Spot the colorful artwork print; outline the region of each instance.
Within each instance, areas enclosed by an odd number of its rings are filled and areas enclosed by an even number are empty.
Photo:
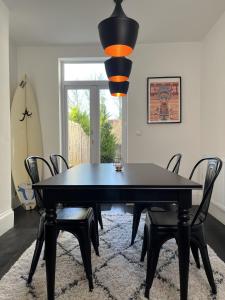
[[[147,98],[148,104],[148,123],[181,123],[181,77],[166,77],[164,78],[148,78],[148,100]]]

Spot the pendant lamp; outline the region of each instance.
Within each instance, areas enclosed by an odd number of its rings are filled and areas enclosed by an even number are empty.
[[[132,61],[124,57],[113,57],[105,61],[105,69],[109,80],[115,82],[123,82],[128,80],[131,72],[132,62]]]
[[[121,97],[122,97],[127,95],[128,87],[129,87],[129,83],[128,81],[122,82],[117,82],[109,81],[109,89],[112,96]]]
[[[139,25],[135,20],[130,18],[126,16],[122,8],[121,4],[123,0],[113,0],[116,4],[114,11],[110,17],[100,22],[98,26],[100,38],[104,51],[107,56],[116,57],[129,56],[132,52],[135,46],[137,38],[138,33]]]

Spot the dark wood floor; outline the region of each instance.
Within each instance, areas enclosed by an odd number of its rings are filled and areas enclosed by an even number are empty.
[[[20,207],[15,210],[15,224],[14,228],[10,230],[2,236],[0,238],[0,279],[18,259],[21,255],[31,244],[35,240],[36,236],[37,228],[39,220],[39,214],[35,211],[26,211]],[[225,261],[225,226],[210,215],[209,215],[207,219],[206,226],[206,231],[208,243],[222,260]],[[104,207],[103,210],[107,210],[111,209],[115,210],[119,212],[132,212],[132,208],[130,207],[118,205],[111,208],[111,206]]]
[[[15,209],[14,220],[15,220],[14,227],[6,233],[0,237],[0,279],[4,275],[21,255],[31,244],[35,240],[39,221],[39,216],[37,211],[25,211],[22,207],[18,207],[20,208]]]

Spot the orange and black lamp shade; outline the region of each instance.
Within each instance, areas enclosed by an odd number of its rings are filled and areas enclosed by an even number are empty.
[[[127,81],[121,82],[117,82],[109,81],[109,89],[112,96],[118,97],[122,97],[127,95],[128,88],[129,86],[129,82]]]
[[[132,62],[131,60],[124,57],[113,57],[105,61],[105,68],[107,76],[110,81],[117,82],[123,82],[128,80],[131,72]]]
[[[135,46],[138,34],[139,25],[137,21],[126,16],[122,8],[121,4],[123,0],[113,0],[116,4],[114,11],[110,17],[100,22],[98,26],[101,43],[104,49],[104,51],[107,56],[116,57],[129,56],[132,52]]]

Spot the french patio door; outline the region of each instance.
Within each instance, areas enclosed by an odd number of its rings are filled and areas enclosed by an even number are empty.
[[[112,162],[117,157],[122,157],[122,146],[123,126],[124,122],[122,122],[123,117],[122,102],[122,98],[112,97],[109,92],[107,82],[103,81],[104,82],[93,83],[79,82],[64,86],[64,92],[62,114],[62,151],[64,156],[67,157],[68,161],[71,166],[83,163],[87,163]]]

